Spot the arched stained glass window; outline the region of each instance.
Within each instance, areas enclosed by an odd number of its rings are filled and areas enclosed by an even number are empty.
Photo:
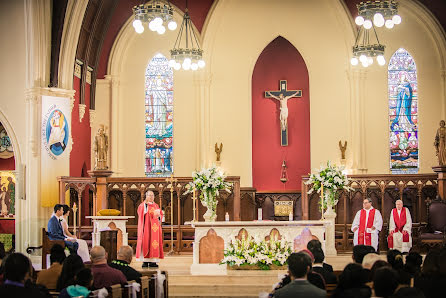
[[[388,71],[389,112],[390,144],[390,168],[392,173],[397,174],[417,173],[419,168],[418,127],[418,98],[416,65],[414,59],[405,49],[401,48],[394,53],[389,62]]]
[[[167,58],[160,54],[156,54],[151,60],[146,68],[145,77],[145,132],[146,136],[145,163],[145,173],[147,177],[166,177],[173,174],[173,73],[172,68],[169,67]]]

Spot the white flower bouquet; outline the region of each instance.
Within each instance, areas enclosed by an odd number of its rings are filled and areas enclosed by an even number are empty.
[[[348,186],[350,182],[347,176],[342,172],[343,168],[332,165],[329,160],[326,166],[321,166],[319,170],[315,173],[311,174],[309,180],[305,183],[308,185],[312,185],[312,188],[308,191],[308,195],[314,192],[321,193],[322,187],[324,194],[322,201],[324,210],[328,205],[335,207],[338,202],[336,194],[338,190],[344,190],[349,191],[354,189]]]
[[[247,265],[255,266],[263,270],[270,270],[271,268],[283,266],[287,265],[287,260],[292,251],[292,243],[287,241],[282,238],[281,240],[257,241],[251,238],[239,240],[234,238],[231,242],[228,248],[224,252],[224,257],[221,264],[226,264],[231,267],[236,266],[243,269],[243,266],[249,267]]]
[[[189,188],[184,194],[191,193],[194,189],[200,191],[200,201],[208,210],[211,221],[215,220],[216,214],[217,199],[220,190],[224,190],[229,192],[232,185],[232,183],[226,182],[225,179],[226,177],[222,171],[218,169],[214,164],[210,168],[204,169],[198,172],[193,171],[192,175],[193,181],[189,183]]]

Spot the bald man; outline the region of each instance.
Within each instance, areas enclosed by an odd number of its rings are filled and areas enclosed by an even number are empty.
[[[391,214],[390,212],[389,228],[388,245],[389,249],[396,249],[402,252],[408,252],[412,246],[412,236],[411,238],[412,225],[411,214],[407,208],[403,207],[403,203],[401,200],[397,200],[395,203],[396,208],[392,209]]]
[[[133,249],[129,246],[121,246],[118,252],[117,256],[117,260],[113,260],[109,267],[111,267],[121,271],[125,276],[128,281],[134,280],[139,283],[140,283],[142,274],[140,273],[130,266],[133,256]]]
[[[95,246],[90,250],[91,263],[92,261],[91,269],[93,276],[94,281],[93,286],[94,289],[99,289],[105,287],[109,287],[116,284],[127,285],[127,280],[122,272],[107,265],[107,254],[102,246]]]

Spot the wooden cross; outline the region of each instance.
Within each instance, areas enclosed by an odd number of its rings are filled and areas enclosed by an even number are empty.
[[[302,90],[287,90],[287,80],[280,80],[280,90],[276,91],[265,91],[265,98],[272,98],[280,101],[280,114],[281,138],[281,146],[288,146],[288,129],[287,124],[288,112],[287,101],[291,98],[302,97]]]

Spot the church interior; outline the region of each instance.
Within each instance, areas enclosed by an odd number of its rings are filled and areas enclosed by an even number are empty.
[[[318,239],[327,261],[338,276],[351,261],[355,245],[373,246],[382,260],[401,242],[404,254],[415,251],[423,256],[446,245],[446,2],[442,0],[321,0],[315,1],[293,0],[0,0],[0,90],[0,239],[5,251],[25,254],[37,272],[50,266],[50,250],[54,240],[48,232],[52,216],[56,216],[56,204],[68,206],[67,231],[86,245],[87,252],[96,246],[104,246],[110,260],[116,259],[122,246],[131,246],[134,257],[130,265],[153,281],[141,286],[157,297],[259,297],[260,292],[269,293],[287,269],[284,256],[257,270],[240,270],[244,265],[231,257],[230,251],[243,243],[279,243],[292,253],[306,248],[309,241]],[[161,225],[148,238],[159,247],[158,268],[140,268],[146,261],[142,227],[147,214]],[[327,294],[335,290],[337,284],[326,283]],[[159,210],[153,218],[152,202]]]

